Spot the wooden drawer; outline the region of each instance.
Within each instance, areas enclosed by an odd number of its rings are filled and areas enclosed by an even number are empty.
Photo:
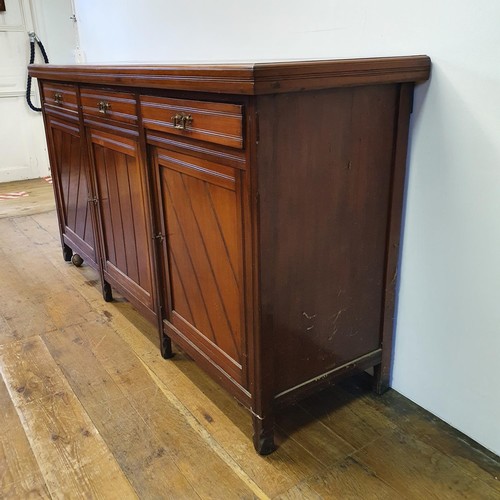
[[[75,85],[55,84],[45,82],[43,85],[43,104],[46,112],[48,113],[62,115],[78,119],[77,89]]]
[[[140,100],[144,126],[149,129],[160,131],[209,142],[239,149],[243,149],[243,106],[234,104],[209,102],[147,96],[141,96]]]
[[[134,94],[130,93],[105,91],[81,88],[81,100],[84,118],[103,118],[136,125],[138,120],[136,110],[136,99]]]

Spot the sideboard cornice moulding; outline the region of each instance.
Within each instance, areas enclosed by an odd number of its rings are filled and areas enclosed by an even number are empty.
[[[417,82],[424,82],[429,76],[430,58],[423,55],[398,57],[273,63],[201,65],[108,65],[49,66],[35,65],[30,67],[31,74],[36,77],[53,79],[60,81],[140,87],[251,95],[272,94],[287,92],[329,88],[333,86],[347,86],[390,83]]]

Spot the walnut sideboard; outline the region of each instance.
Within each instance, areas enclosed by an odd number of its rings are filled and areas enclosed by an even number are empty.
[[[277,409],[356,371],[374,367],[374,387],[380,393],[388,386],[391,361],[394,304],[408,132],[414,84],[429,79],[430,59],[424,56],[367,59],[226,65],[84,66],[31,65],[28,72],[39,80],[64,259],[80,264],[82,259],[99,272],[105,300],[112,300],[113,287],[159,328],[162,356],[172,357],[171,339],[252,412],[255,450],[264,455],[274,450],[274,416]]]

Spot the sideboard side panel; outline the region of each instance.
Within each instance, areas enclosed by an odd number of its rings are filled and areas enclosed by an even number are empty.
[[[260,132],[259,150],[266,152],[258,160],[261,237],[262,261],[262,315],[272,318],[272,331],[262,332],[272,340],[275,371],[275,395],[380,349],[385,277],[386,247],[390,201],[396,112],[399,95],[399,85],[379,85],[262,97],[259,102]]]

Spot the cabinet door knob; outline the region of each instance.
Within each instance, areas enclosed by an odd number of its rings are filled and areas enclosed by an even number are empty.
[[[193,119],[191,115],[187,115],[183,113],[178,113],[171,117],[174,129],[186,130],[188,126],[192,123]]]
[[[107,114],[107,112],[111,109],[111,105],[109,102],[105,101],[99,101],[97,105],[98,111],[103,114]]]
[[[61,106],[62,105],[63,97],[61,93],[56,92],[54,95],[54,101],[57,105]]]

